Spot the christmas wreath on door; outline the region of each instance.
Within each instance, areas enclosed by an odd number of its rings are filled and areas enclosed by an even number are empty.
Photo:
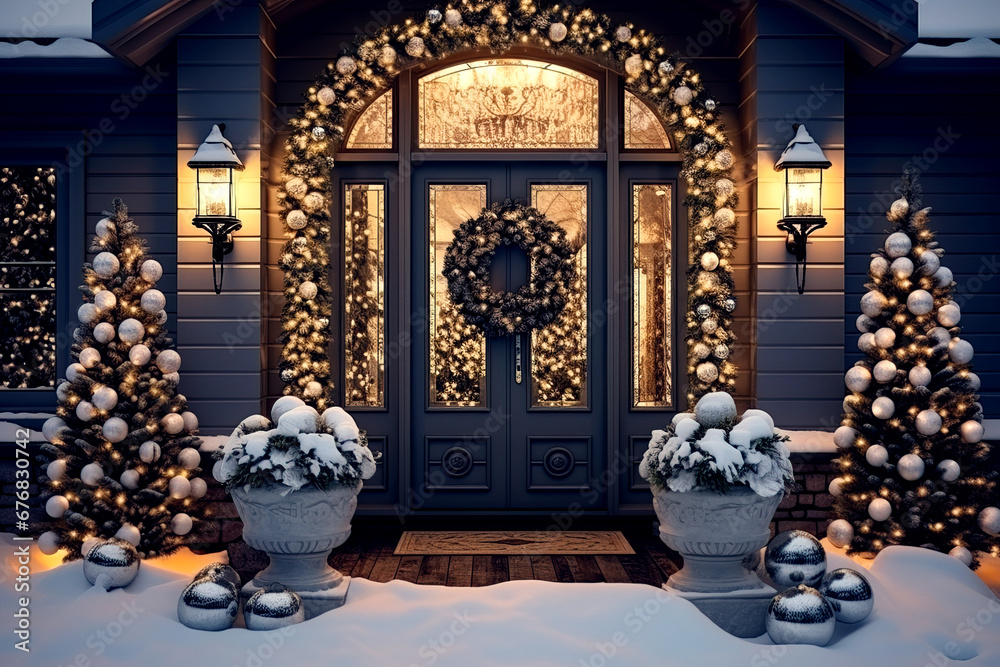
[[[574,255],[564,230],[536,210],[508,199],[484,209],[478,217],[468,220],[460,226],[446,252],[443,268],[452,300],[468,323],[479,328],[488,336],[518,335],[540,329],[555,320],[566,306],[575,274]],[[490,270],[495,253],[501,244],[518,246],[529,256],[531,271],[529,282],[514,292],[496,292],[489,286]]]

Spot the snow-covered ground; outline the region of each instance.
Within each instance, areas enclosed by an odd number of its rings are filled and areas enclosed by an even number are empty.
[[[627,584],[562,584],[532,581],[510,582],[484,588],[453,588],[353,579],[346,606],[282,631],[255,633],[239,627],[212,634],[188,629],[177,621],[176,602],[189,577],[145,563],[129,588],[107,592],[87,585],[79,561],[32,576],[30,593],[15,593],[10,578],[0,588],[2,617],[0,659],[2,665],[205,665],[261,667],[265,665],[414,666],[592,666],[625,665],[843,667],[944,666],[950,660],[981,666],[1000,664],[1000,603],[981,579],[952,557],[917,548],[891,547],[871,563],[867,575],[876,595],[875,611],[866,622],[853,626],[840,624],[830,646],[774,646],[766,636],[748,641],[729,636],[703,617],[691,604],[650,586]],[[13,649],[12,616],[19,595],[30,595],[31,653],[25,654]],[[859,567],[841,554],[829,553],[830,567]],[[201,564],[188,565],[192,574]]]

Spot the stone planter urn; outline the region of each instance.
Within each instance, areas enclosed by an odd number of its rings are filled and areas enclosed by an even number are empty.
[[[769,525],[783,494],[763,498],[748,487],[737,487],[723,495],[705,490],[678,492],[653,488],[653,505],[660,524],[659,532],[662,542],[683,556],[683,568],[669,577],[664,589],[689,600],[719,626],[738,637],[755,637],[763,634],[767,605],[777,591],[760,580],[755,571],[744,566],[744,560],[766,545],[770,536]]]
[[[340,486],[325,491],[304,487],[281,496],[280,492],[289,488],[273,484],[257,488],[232,488],[231,494],[244,525],[243,537],[249,545],[268,554],[271,563],[242,588],[244,601],[255,592],[272,584],[279,584],[299,594],[303,600],[307,619],[344,604],[350,579],[328,565],[328,558],[332,550],[345,542],[351,534],[351,521],[357,506],[357,495],[361,488],[360,482],[356,488]]]

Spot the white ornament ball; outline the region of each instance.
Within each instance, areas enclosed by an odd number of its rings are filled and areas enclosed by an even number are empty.
[[[690,104],[693,99],[693,94],[690,88],[686,86],[680,86],[673,91],[673,99],[675,103],[681,106],[686,106]]]
[[[160,458],[161,452],[160,446],[155,441],[147,441],[140,445],[139,454],[141,460],[146,463],[151,463],[156,461]]]
[[[910,251],[912,247],[912,243],[908,235],[902,232],[893,232],[886,240],[884,245],[885,250],[889,257],[893,259],[907,255]]]
[[[78,308],[77,317],[79,322],[83,324],[91,324],[96,321],[100,316],[100,310],[94,303],[84,303]]]
[[[103,290],[94,295],[94,303],[100,310],[105,311],[114,308],[117,302],[117,299],[112,291],[108,290]]]
[[[554,42],[560,42],[564,40],[568,33],[566,25],[560,22],[552,24],[549,29],[549,39]]]
[[[336,69],[339,74],[347,76],[354,73],[357,69],[357,65],[354,59],[349,56],[341,56],[336,63]]]
[[[462,17],[460,12],[456,9],[449,9],[444,12],[444,23],[450,28],[456,28],[462,24]]]
[[[423,39],[419,37],[412,37],[407,43],[405,50],[408,55],[415,58],[420,57],[425,53],[426,47]]]
[[[933,298],[931,294],[925,290],[915,290],[908,295],[906,302],[908,310],[915,315],[924,315],[931,312],[933,308]]]
[[[818,590],[833,607],[837,620],[846,623],[857,623],[864,620],[871,614],[874,604],[873,590],[865,577],[852,569],[842,568],[826,573]]]
[[[887,396],[879,396],[872,404],[872,414],[881,419],[889,419],[896,411],[896,404],[892,402],[892,399]]]
[[[915,481],[919,479],[924,475],[925,469],[925,464],[922,458],[915,454],[906,454],[900,458],[896,468],[903,479],[909,481]]]
[[[707,358],[711,352],[710,348],[706,344],[699,342],[693,346],[692,351],[693,356],[697,359],[701,360]]]
[[[136,547],[140,544],[141,536],[139,529],[135,526],[130,524],[123,524],[120,529],[116,532],[114,537],[129,543]]]
[[[895,379],[897,372],[897,368],[894,362],[887,360],[883,360],[874,365],[873,374],[876,380],[881,383],[887,383],[892,381]]]
[[[247,629],[257,631],[272,631],[299,623],[305,620],[305,608],[300,596],[292,591],[284,590],[269,590],[265,588],[257,591],[246,602],[244,606],[244,617]]]
[[[46,441],[56,444],[61,441],[61,433],[67,426],[64,420],[58,417],[51,417],[44,422],[42,428],[42,434]]]
[[[68,400],[70,394],[71,384],[68,382],[62,382],[57,386],[56,390],[57,400],[64,401]]]
[[[704,395],[698,400],[694,410],[694,418],[697,423],[706,428],[721,428],[726,424],[736,421],[738,413],[735,402],[731,395],[725,392],[712,392]]]
[[[140,474],[135,470],[130,469],[123,472],[120,477],[120,482],[125,488],[132,489],[137,489],[140,479]]]
[[[95,486],[101,482],[105,476],[102,467],[97,463],[91,463],[86,465],[81,469],[80,478],[87,486]]]
[[[927,409],[919,412],[916,417],[915,422],[916,429],[921,435],[930,436],[940,431],[942,424],[942,418],[935,410]]]
[[[948,268],[942,265],[933,275],[937,287],[946,287],[952,284],[953,280],[953,272]]]
[[[76,405],[75,413],[78,419],[87,422],[94,418],[97,412],[93,405],[88,401],[81,401]]]
[[[777,594],[769,604],[765,625],[769,637],[776,644],[809,644],[823,647],[831,641],[836,628],[836,620],[833,606],[815,589],[802,584]]]
[[[304,389],[304,395],[308,397],[317,397],[321,395],[322,391],[322,386],[319,382],[315,381],[309,381]]]
[[[294,396],[283,396],[275,401],[271,411],[271,421],[276,425],[282,416],[286,413],[298,407],[304,406],[305,402]]]
[[[397,51],[391,46],[385,44],[379,52],[377,60],[381,67],[388,68],[394,65],[397,59]]]
[[[213,578],[197,577],[184,589],[178,601],[177,608],[178,620],[184,625],[193,629],[207,631],[219,631],[228,629],[232,626],[239,612],[239,589],[227,581]]]
[[[715,184],[714,188],[717,195],[729,198],[735,191],[735,185],[730,179],[724,178],[720,178]]]
[[[706,252],[701,259],[701,264],[702,268],[709,271],[713,270],[719,266],[719,258],[715,252]]]
[[[63,495],[54,495],[47,500],[45,507],[46,514],[50,517],[54,518],[58,518],[62,517],[65,511],[68,510],[70,505],[68,500]]]
[[[96,584],[101,579],[106,589],[118,588],[127,586],[135,579],[140,565],[140,559],[135,547],[130,543],[120,539],[113,538],[93,546],[84,557],[83,569],[85,576],[91,584]]]
[[[174,350],[169,349],[161,351],[158,355],[155,362],[158,369],[163,373],[173,373],[178,371],[181,366],[181,356]]]
[[[701,328],[704,333],[709,334],[714,334],[718,328],[718,323],[715,319],[709,318],[702,322]]]
[[[190,493],[191,487],[190,482],[185,476],[176,476],[171,478],[168,484],[169,495],[175,499],[182,499],[187,497]]]
[[[162,325],[166,323],[168,316],[165,310],[162,310],[157,313],[157,324]]]
[[[892,261],[890,269],[895,277],[899,279],[909,278],[913,274],[914,268],[913,262],[907,257],[900,257]]]
[[[627,42],[631,39],[632,35],[632,31],[628,26],[622,25],[617,28],[614,33],[615,37],[618,41],[623,43]]]
[[[963,546],[957,546],[949,551],[949,555],[957,559],[968,567],[972,565],[973,557],[972,552],[967,548]]]
[[[80,363],[87,369],[95,367],[101,360],[101,354],[97,349],[88,347],[80,351],[79,358]]]
[[[110,387],[101,385],[95,389],[91,400],[94,406],[100,410],[109,411],[115,408],[118,403],[118,396],[114,389]]]
[[[868,463],[875,467],[882,467],[888,460],[888,450],[883,446],[875,443],[868,448],[865,455]]]
[[[851,427],[843,424],[842,426],[838,427],[834,433],[834,442],[837,447],[844,449],[852,447],[859,433],[858,431]]]
[[[181,450],[178,454],[178,463],[184,468],[188,470],[192,470],[199,467],[201,462],[201,454],[196,448],[188,447]]]
[[[967,383],[970,391],[974,392],[978,392],[981,387],[981,381],[978,375],[974,373],[970,372],[968,374]]]
[[[625,70],[628,75],[632,77],[635,77],[642,73],[643,69],[643,58],[637,54],[634,54],[627,58],[625,62]]]
[[[875,341],[877,346],[884,349],[887,349],[895,345],[896,335],[895,331],[887,327],[882,327],[875,332]]]
[[[933,250],[925,250],[919,255],[920,269],[920,274],[931,276],[940,268],[940,258]]]
[[[828,488],[829,494],[835,497],[839,497],[843,492],[844,478],[838,477],[830,481]]]
[[[960,429],[962,441],[968,444],[975,444],[980,442],[984,436],[985,430],[983,424],[975,420],[967,420],[961,424]]]
[[[980,511],[978,518],[978,526],[986,533],[995,537],[1000,535],[1000,508],[993,506],[989,506]]]
[[[143,345],[136,345],[129,350],[129,359],[132,364],[139,367],[144,366],[151,360],[151,352],[147,346]]]
[[[190,494],[192,498],[198,499],[203,497],[207,492],[208,487],[206,481],[201,478],[194,478],[190,480],[191,488]]]
[[[53,531],[47,531],[39,536],[37,543],[39,550],[46,555],[53,555],[59,550],[60,546],[59,537],[57,533]]]
[[[906,199],[900,198],[892,203],[890,207],[889,219],[895,221],[900,220],[909,212],[909,204]]]
[[[113,253],[107,252],[100,252],[94,259],[92,265],[95,272],[99,277],[105,279],[110,278],[120,269],[120,263],[118,259]]]
[[[194,412],[186,411],[181,413],[184,426],[184,430],[193,432],[199,428],[199,421]]]
[[[100,220],[96,223],[95,230],[96,236],[103,237],[109,234],[115,227],[114,222],[106,217]]]
[[[859,350],[867,354],[872,352],[877,349],[875,337],[873,333],[865,333],[858,337],[858,346]]]
[[[153,283],[157,282],[163,275],[163,270],[161,265],[157,260],[150,259],[143,262],[140,268],[140,277],[148,282]]]
[[[861,301],[861,308],[864,314],[871,318],[875,318],[881,315],[882,311],[888,306],[888,300],[882,293],[875,291],[869,291],[862,296]]]
[[[138,343],[143,339],[145,332],[143,325],[136,319],[132,318],[128,318],[121,323],[118,328],[118,335],[121,340],[130,345],[134,345]]]
[[[65,459],[56,459],[51,461],[46,468],[46,476],[52,481],[62,481],[66,475],[67,463]]]
[[[184,422],[182,417],[176,413],[168,413],[161,418],[161,423],[167,434],[174,435],[180,433],[184,427]]]
[[[724,149],[715,155],[714,161],[723,169],[729,169],[735,164],[735,158],[732,152],[728,149]]]
[[[869,503],[868,512],[871,518],[876,521],[885,521],[891,516],[892,508],[888,500],[884,498],[876,498]]]
[[[189,533],[193,526],[193,521],[189,515],[185,513],[179,513],[171,519],[170,527],[172,532],[177,535],[185,535]]]
[[[123,419],[116,417],[112,417],[105,422],[102,427],[102,432],[104,436],[109,442],[116,443],[120,442],[127,437],[129,430],[128,425]]]
[[[306,195],[308,191],[308,187],[303,179],[299,177],[294,177],[285,182],[285,189],[287,194],[295,199],[300,199]]]
[[[148,313],[156,313],[164,309],[166,303],[166,299],[164,295],[160,290],[154,289],[150,289],[143,293],[140,302],[141,308]]]
[[[714,364],[710,362],[704,362],[706,363],[699,364],[696,369],[696,374],[699,380],[706,383],[714,382],[718,377],[719,374],[718,367]]]
[[[295,209],[288,212],[286,219],[286,223],[289,228],[296,230],[302,229],[306,226],[308,219],[307,213],[299,209]]]
[[[114,326],[112,324],[105,322],[101,322],[94,327],[94,337],[99,343],[106,344],[114,340],[116,333]]]
[[[317,101],[324,106],[329,106],[334,104],[336,100],[335,92],[329,87],[322,87],[317,92]]]
[[[958,325],[961,319],[961,310],[956,304],[947,304],[938,309],[937,315],[938,322],[944,327],[950,328]]]
[[[324,207],[326,202],[324,196],[318,192],[311,192],[305,196],[302,201],[303,207],[308,211],[315,211]]]
[[[909,371],[908,378],[909,382],[914,386],[927,386],[930,382],[932,378],[932,372],[925,366],[915,366]]]
[[[880,255],[877,255],[871,259],[869,270],[872,276],[880,278],[886,275],[890,268],[890,263],[886,258]]]
[[[781,587],[795,586],[801,584],[818,585],[826,571],[826,554],[817,538],[804,530],[790,530],[778,534],[768,545],[764,555],[765,570],[774,583]]]
[[[961,364],[967,364],[973,359],[974,353],[973,346],[968,341],[960,339],[955,339],[949,346],[949,357],[954,363]]]
[[[318,292],[317,285],[311,281],[305,281],[298,287],[298,292],[301,297],[308,300],[314,298]]]
[[[853,538],[854,534],[854,530],[852,524],[846,520],[842,519],[838,519],[831,522],[827,529],[827,537],[833,545],[840,548],[844,548],[848,546]]]
[[[961,473],[960,465],[955,461],[951,459],[945,459],[938,464],[936,469],[941,479],[946,482],[952,482],[958,479]]]
[[[730,208],[722,208],[715,213],[714,218],[715,223],[721,226],[731,226],[736,220],[735,214]]]
[[[863,392],[867,390],[870,385],[872,378],[871,372],[868,369],[861,366],[854,366],[848,370],[845,376],[845,383],[848,389],[854,392]]]

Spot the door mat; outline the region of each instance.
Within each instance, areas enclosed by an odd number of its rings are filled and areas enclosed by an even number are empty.
[[[620,531],[577,531],[565,532],[543,531],[404,531],[393,555],[634,555],[634,550]]]

